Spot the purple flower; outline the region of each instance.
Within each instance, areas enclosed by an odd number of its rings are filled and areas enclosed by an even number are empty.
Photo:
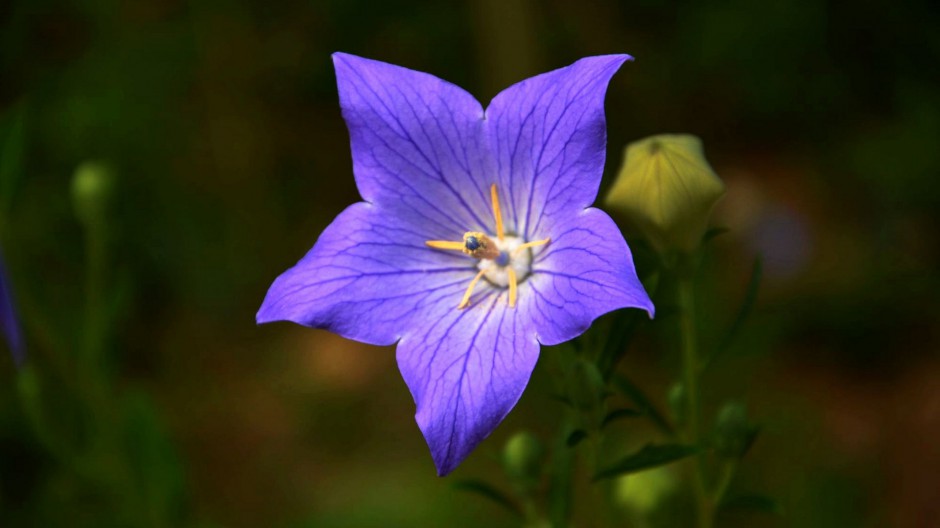
[[[611,218],[591,206],[596,197],[605,160],[606,132],[603,103],[608,81],[629,55],[587,57],[570,66],[520,82],[497,95],[486,110],[466,91],[431,75],[342,53],[333,55],[342,112],[349,128],[355,178],[364,201],[350,206],[325,230],[306,257],[274,281],[256,317],[259,323],[283,320],[332,331],[348,338],[377,345],[397,344],[397,363],[417,405],[416,421],[423,432],[440,476],[449,473],[499,424],[520,398],[538,358],[539,344],[555,345],[579,336],[600,315],[622,307],[639,307],[653,314],[653,306],[636,275],[628,247]]]
[[[17,364],[21,364],[23,359],[25,349],[13,304],[12,297],[2,259],[0,259],[0,331],[4,336]]]

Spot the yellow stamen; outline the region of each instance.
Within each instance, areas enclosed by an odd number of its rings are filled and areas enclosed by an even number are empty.
[[[515,271],[512,267],[506,267],[507,272],[509,281],[509,307],[514,308],[516,303],[517,297],[518,280]]]
[[[475,286],[484,274],[486,270],[480,270],[471,282],[468,287],[463,297],[461,302],[457,308],[462,309],[469,305],[470,298],[473,292]]]
[[[524,250],[529,248],[541,246],[549,243],[551,240],[550,238],[546,238],[546,239],[530,242],[525,243],[515,248],[511,256],[514,257],[516,256]]]
[[[426,241],[426,245],[436,249],[457,250],[465,250],[465,243],[456,241],[449,241],[429,240],[431,241]]]
[[[496,233],[499,241],[502,242],[504,239],[504,228],[502,216],[498,198],[497,185],[492,183],[491,188],[491,199],[494,212],[496,228]]]

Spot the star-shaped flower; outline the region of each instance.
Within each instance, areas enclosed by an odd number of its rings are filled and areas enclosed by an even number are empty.
[[[569,66],[520,82],[497,95],[486,110],[468,92],[431,75],[338,52],[333,56],[342,112],[349,128],[355,178],[364,201],[350,206],[328,226],[306,257],[274,281],[257,316],[258,323],[285,320],[332,331],[348,338],[377,345],[397,344],[397,363],[417,405],[416,420],[426,439],[440,476],[449,473],[500,423],[520,398],[538,358],[539,344],[555,345],[579,336],[600,315],[619,308],[638,307],[653,313],[653,306],[636,275],[629,250],[619,230],[606,214],[590,206],[596,198],[605,160],[606,132],[603,103],[609,80],[629,55],[587,57]]]

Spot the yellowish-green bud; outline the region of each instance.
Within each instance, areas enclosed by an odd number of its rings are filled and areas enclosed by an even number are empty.
[[[625,148],[625,158],[616,180],[605,201],[610,208],[624,213],[639,231],[661,252],[677,250],[683,253],[691,253],[698,247],[706,229],[712,208],[725,191],[725,186],[705,159],[700,138],[690,135],[655,135],[630,144]]]
[[[92,224],[102,218],[111,196],[114,183],[114,174],[112,170],[107,164],[96,161],[87,161],[78,166],[73,176],[71,188],[73,205],[76,215],[80,221],[86,224]]]
[[[671,468],[663,466],[657,468],[621,477],[616,480],[614,495],[616,502],[622,507],[636,515],[645,516],[651,513],[671,494],[677,489],[677,482]]]
[[[503,455],[504,467],[510,476],[521,479],[537,479],[541,469],[541,465],[544,452],[542,444],[534,434],[523,431],[512,436],[504,447]]]

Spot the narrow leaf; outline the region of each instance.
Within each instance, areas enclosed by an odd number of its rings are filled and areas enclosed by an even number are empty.
[[[615,410],[607,414],[604,418],[601,424],[601,428],[604,428],[612,422],[625,418],[631,418],[645,416],[644,412],[634,409],[625,408]]]
[[[636,407],[645,415],[649,417],[658,428],[668,435],[674,435],[674,430],[668,421],[664,416],[652,403],[642,390],[626,377],[618,374],[613,377],[614,386],[622,393],[633,402]]]
[[[558,433],[554,439],[549,471],[549,486],[547,494],[548,500],[548,513],[552,526],[569,526],[571,513],[573,472],[574,468],[574,450],[564,448],[567,438],[563,428]]]
[[[730,231],[727,227],[714,227],[707,230],[704,235],[702,239],[702,244],[706,243],[715,238]]]
[[[719,513],[732,513],[745,512],[764,513],[774,515],[783,515],[783,510],[777,501],[771,497],[759,494],[745,494],[729,498],[723,501],[719,507]]]
[[[589,435],[583,430],[574,430],[567,438],[566,441],[566,445],[569,447],[575,447]]]
[[[23,172],[23,161],[25,146],[25,104],[21,103],[12,108],[0,123],[0,201],[0,212],[7,213],[13,201],[14,190]]]
[[[602,374],[604,380],[608,380],[626,353],[630,343],[640,323],[645,317],[640,310],[620,310],[612,315],[610,330],[597,362],[598,368]]]
[[[453,485],[454,489],[477,494],[488,499],[501,506],[513,514],[521,517],[522,513],[514,501],[504,493],[493,486],[483,481],[474,479],[457,481]]]
[[[595,474],[593,480],[597,480],[614,477],[637,472],[667,464],[680,460],[700,452],[700,448],[696,446],[676,444],[670,444],[656,445],[648,444],[634,454],[630,455],[609,467]]]
[[[745,291],[745,295],[736,317],[724,339],[711,356],[707,359],[706,365],[710,364],[722,353],[729,348],[733,341],[753,310],[756,300],[762,278],[763,262],[762,257],[758,256],[754,261],[749,281]]]

